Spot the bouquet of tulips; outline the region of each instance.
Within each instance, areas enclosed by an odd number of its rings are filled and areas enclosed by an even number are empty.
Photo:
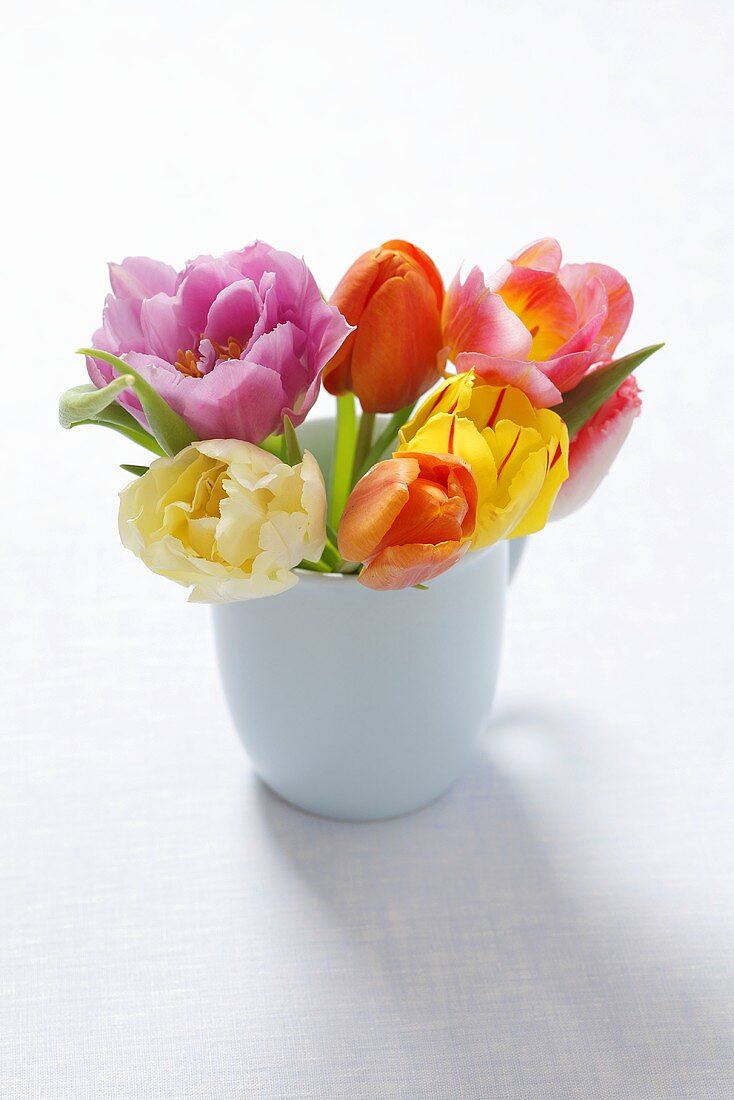
[[[110,265],[111,293],[105,301],[102,324],[85,353],[90,383],[68,390],[60,400],[62,426],[93,423],[109,426],[156,456],[148,465],[124,465],[135,478],[120,494],[119,530],[123,543],[153,571],[191,588],[191,601],[225,602],[279,594],[298,582],[297,569],[356,574],[360,583],[374,589],[421,587],[469,554],[501,540],[529,535],[586,501],[611,464],[640,408],[639,390],[632,373],[660,344],[614,360],[614,353],[629,323],[634,301],[627,280],[611,267],[594,263],[562,265],[558,242],[544,238],[523,249],[487,280],[478,266],[446,287],[429,255],[406,241],[392,240],[356,259],[326,302],[305,262],[260,241],[218,258],[202,255],[180,271],[142,256]],[[302,449],[297,430],[312,410],[321,385],[338,398],[329,488],[315,456]]]

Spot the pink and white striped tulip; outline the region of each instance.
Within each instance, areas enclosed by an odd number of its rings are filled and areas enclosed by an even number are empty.
[[[634,420],[639,414],[641,406],[640,392],[636,380],[631,375],[580,430],[569,445],[569,476],[560,489],[552,510],[552,520],[563,518],[586,503],[607,473],[628,435]]]

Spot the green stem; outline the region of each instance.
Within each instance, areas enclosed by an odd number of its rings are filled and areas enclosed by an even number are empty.
[[[325,573],[331,572],[330,567],[323,561],[314,562],[304,561],[299,564],[298,568],[308,571],[312,571],[316,572]]]
[[[376,463],[380,460],[396,439],[401,428],[409,419],[413,410],[414,405],[409,405],[394,413],[377,439],[367,452],[356,472],[356,480],[358,480]]]
[[[331,572],[338,572],[343,562],[339,553],[335,546],[327,539],[324,551],[322,555],[321,562],[326,564]]]
[[[359,480],[359,472],[372,445],[375,424],[376,414],[363,411],[360,420],[351,476],[352,486]]]
[[[351,488],[351,477],[357,429],[355,401],[353,394],[347,393],[337,398],[337,413],[336,432],[329,509],[329,523],[337,531]]]

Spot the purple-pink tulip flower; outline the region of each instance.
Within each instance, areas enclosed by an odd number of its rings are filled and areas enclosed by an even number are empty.
[[[143,256],[110,265],[111,294],[106,299],[102,326],[93,336],[93,346],[118,356],[137,370],[202,439],[235,438],[258,444],[270,434],[282,432],[284,415],[298,426],[316,401],[322,370],[349,334],[351,328],[336,308],[325,303],[312,275],[302,260],[259,241],[239,251],[228,252],[219,258],[204,255],[188,263],[182,272]],[[106,362],[87,357],[89,377],[99,388],[107,384],[116,373]],[[145,427],[145,417],[135,393],[126,390],[118,399]]]

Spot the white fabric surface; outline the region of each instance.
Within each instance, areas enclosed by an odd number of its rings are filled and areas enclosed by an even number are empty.
[[[3,303],[3,657],[0,675],[0,1088],[2,1100],[332,1100],[674,1100],[729,1100],[734,1094],[734,750],[732,746],[731,237],[724,234],[730,197],[728,5],[715,3],[426,5],[208,4],[192,10],[162,2],[16,6],[5,25],[0,68],[5,124]],[[646,406],[608,482],[583,512],[541,534],[531,547],[511,593],[504,664],[494,721],[471,772],[443,801],[407,819],[357,827],[298,814],[259,787],[233,734],[218,687],[207,614],[120,549],[114,528],[120,462],[139,461],[129,444],[97,429],[64,434],[53,423],[57,391],[84,379],[72,352],[95,329],[105,289],[102,261],[141,251],[173,260],[239,245],[257,235],[305,255],[327,290],[358,251],[397,232],[418,241],[449,275],[465,256],[491,269],[528,239],[555,231],[571,259],[614,262],[632,279],[639,305],[626,348],[666,338],[667,349],[642,369]]]

